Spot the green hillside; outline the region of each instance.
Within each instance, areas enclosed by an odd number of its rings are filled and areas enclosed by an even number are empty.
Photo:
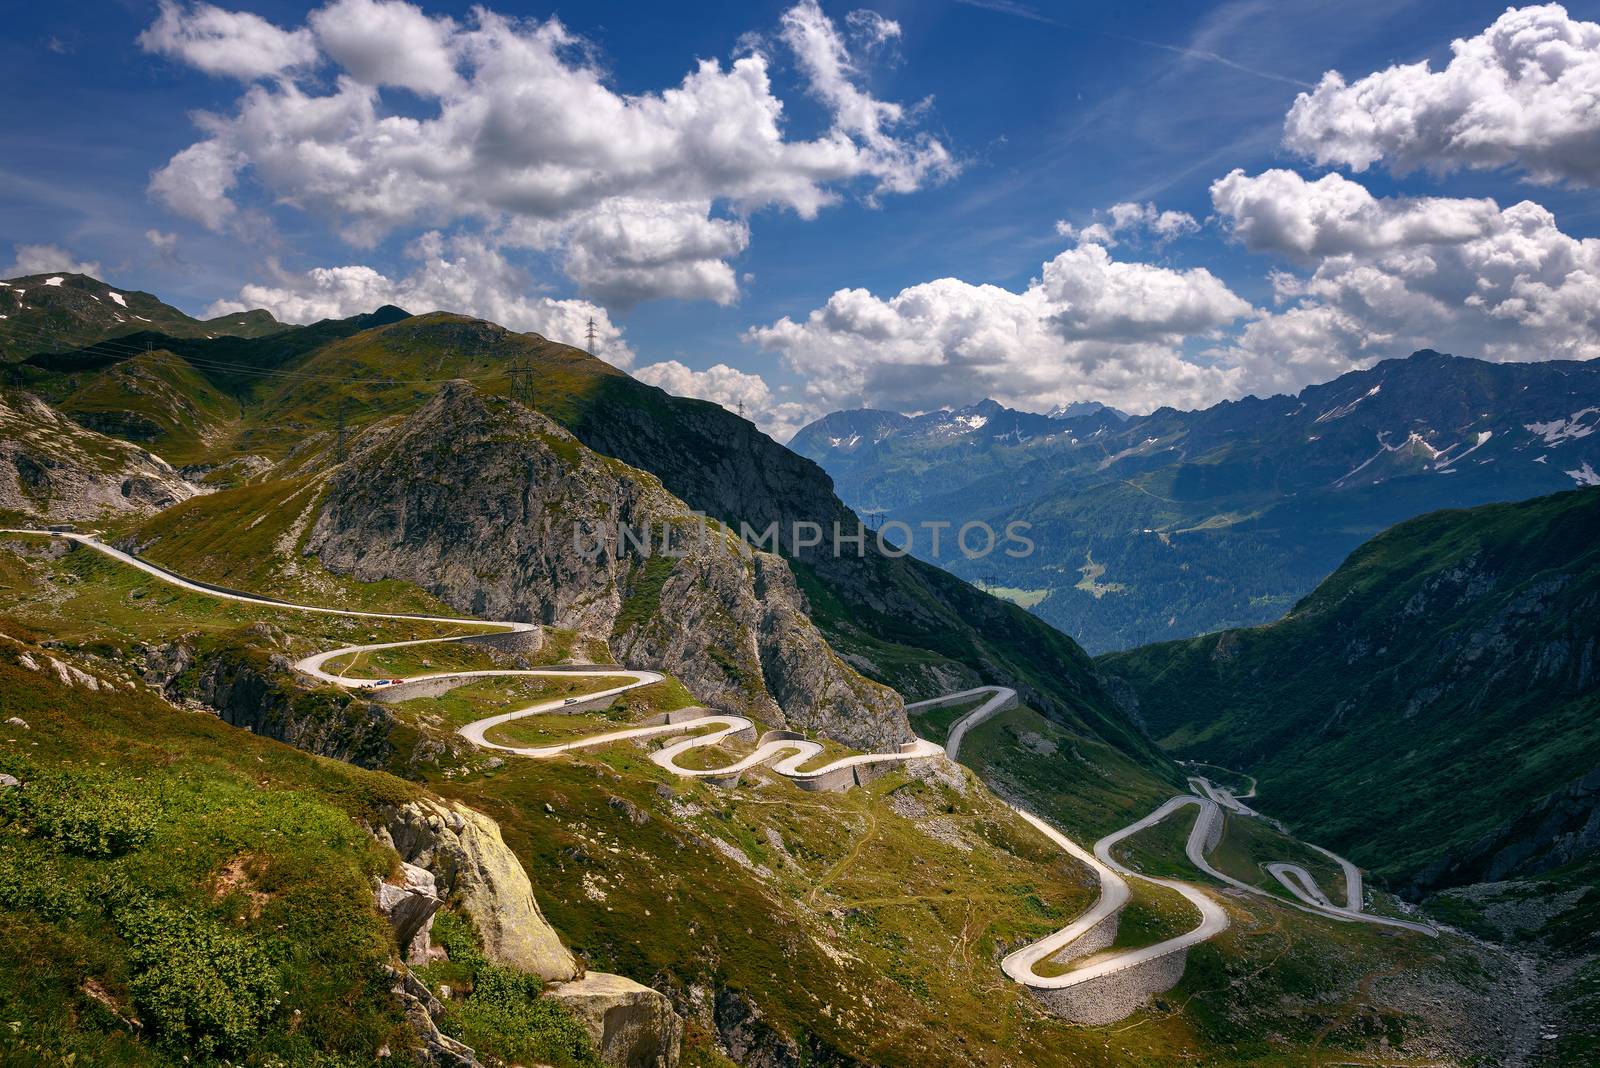
[[[1141,720],[1169,753],[1247,770],[1260,778],[1260,806],[1385,877],[1424,887],[1493,879],[1555,867],[1594,851],[1595,770],[1600,763],[1600,531],[1600,491],[1580,490],[1513,504],[1435,513],[1400,525],[1366,543],[1281,622],[1100,657],[1100,668],[1130,684]]]
[[[94,375],[57,406],[83,426],[141,444],[175,464],[196,463],[208,458],[239,415],[239,403],[206,380],[192,365],[166,350],[157,350],[117,363]]]
[[[266,336],[285,328],[267,312],[259,309],[206,320],[198,320],[142,291],[121,290],[100,280],[82,274],[62,273],[19,277],[0,281],[0,364],[16,362],[34,354],[54,352],[100,343],[132,353],[144,349],[143,335],[201,338]]]
[[[485,392],[512,395],[514,370],[524,368],[533,406],[571,430],[586,446],[657,476],[666,489],[700,511],[735,527],[746,521],[756,532],[775,522],[788,531],[799,521],[855,531],[858,520],[833,494],[830,481],[816,465],[782,448],[748,422],[712,403],[676,397],[635,380],[582,350],[464,316],[439,313],[409,317],[395,308],[371,315],[295,328],[262,339],[166,340],[163,345],[190,362],[210,383],[238,398],[243,412],[232,437],[210,459],[253,454],[274,460],[334,446],[341,417],[350,436],[371,423],[418,409],[448,380],[466,379]],[[864,674],[917,698],[943,692],[953,680],[1015,684],[1041,711],[1107,740],[1166,777],[1166,766],[1145,737],[1120,714],[1096,681],[1090,660],[1070,639],[1015,605],[983,593],[962,579],[920,561],[882,555],[869,543],[863,558],[807,548],[791,556],[816,621],[836,649]],[[30,369],[54,382],[111,365],[117,354],[92,347],[32,361]]]

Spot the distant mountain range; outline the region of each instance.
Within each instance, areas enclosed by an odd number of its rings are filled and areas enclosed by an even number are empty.
[[[286,329],[269,312],[259,309],[206,320],[196,319],[144,292],[118,289],[98,279],[81,274],[61,273],[25,276],[0,281],[0,363],[11,362],[37,352],[86,345],[135,334],[150,333],[182,338],[259,337]]]
[[[910,523],[982,520],[999,529],[1015,519],[1030,523],[1036,550],[1028,558],[942,556],[948,570],[1024,604],[1095,652],[1275,620],[1328,575],[1355,546],[1388,526],[1434,509],[1523,499],[1600,481],[1600,361],[1499,364],[1423,351],[1305,389],[1296,397],[1247,398],[1188,413],[1166,408],[1132,419],[1105,409],[1058,419],[1009,409],[993,402],[916,417],[873,411],[836,412],[800,430],[790,445],[828,470],[842,499],[859,510]]]

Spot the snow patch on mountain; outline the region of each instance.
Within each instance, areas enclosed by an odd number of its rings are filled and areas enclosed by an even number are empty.
[[[1338,419],[1350,414],[1365,400],[1380,393],[1383,385],[1379,383],[1362,396],[1344,405],[1326,411],[1316,418],[1315,423],[1321,423]]]
[[[1491,440],[1493,436],[1493,431],[1480,431],[1475,435],[1473,444],[1460,454],[1452,456],[1450,454],[1463,443],[1455,443],[1435,454],[1438,461],[1436,467],[1441,468],[1456,464]]]
[[[1573,478],[1578,485],[1591,487],[1600,486],[1600,473],[1596,472],[1588,462],[1584,462],[1577,470],[1569,470],[1564,473]]]
[[[1554,445],[1566,440],[1574,440],[1588,436],[1596,431],[1596,421],[1584,422],[1586,418],[1600,414],[1600,407],[1589,407],[1576,412],[1564,419],[1524,424],[1524,429],[1541,436],[1546,445]]]

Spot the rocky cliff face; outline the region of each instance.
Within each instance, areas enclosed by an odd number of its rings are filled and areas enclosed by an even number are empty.
[[[81,427],[35,396],[22,392],[0,392],[0,510],[13,510],[55,521],[85,520],[116,512],[155,512],[201,492],[161,458],[134,445]]]
[[[311,692],[297,683],[286,657],[271,650],[282,638],[267,625],[259,624],[239,634],[239,640],[198,653],[194,639],[185,638],[145,650],[145,681],[159,688],[169,700],[196,702],[214,711],[224,722],[323,756],[374,769],[388,766],[394,754],[398,723],[383,706],[351,694],[324,689]]]
[[[618,661],[671,672],[708,706],[747,713],[773,725],[813,731],[865,749],[904,741],[911,736],[898,695],[863,678],[837,657],[813,624],[792,572],[780,556],[740,551],[720,524],[696,515],[654,477],[591,451],[553,421],[510,401],[483,395],[465,382],[447,385],[429,404],[401,422],[371,429],[357,442],[348,463],[335,475],[304,547],[330,568],[366,580],[396,578],[411,581],[465,612],[571,628],[608,641]]]
[[[761,532],[774,522],[782,533],[785,554],[798,561],[798,572],[823,595],[813,603],[817,624],[854,667],[912,696],[927,697],[985,682],[1015,686],[1029,704],[1064,723],[1093,734],[1156,766],[1161,763],[1147,739],[1118,712],[1082,650],[1069,638],[1017,606],[987,594],[953,574],[915,558],[882,553],[869,536],[859,553],[846,541],[836,554],[831,539],[835,524],[845,537],[861,531],[860,519],[835,496],[831,479],[815,463],[778,445],[747,421],[713,403],[673,397],[623,376],[602,377],[567,422],[586,445],[654,474],[670,492],[708,515]],[[824,545],[795,548],[790,537],[797,524],[815,523],[824,533]]]

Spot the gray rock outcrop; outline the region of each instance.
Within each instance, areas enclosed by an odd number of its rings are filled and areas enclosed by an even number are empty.
[[[726,529],[695,514],[652,476],[592,452],[544,415],[456,381],[399,425],[371,429],[359,439],[350,459],[334,477],[304,547],[331,569],[366,581],[398,577],[422,586],[459,610],[494,618],[520,619],[573,629],[608,642],[620,662],[671,672],[707,705],[796,729],[814,731],[861,748],[880,748],[911,739],[901,700],[893,691],[867,680],[836,656],[809,617],[807,604],[787,563],[775,554],[740,552]],[[648,550],[619,533],[619,526],[648,539]]]
[[[440,1032],[438,1022],[444,1008],[423,983],[408,971],[396,968],[391,970],[391,991],[401,1003],[408,1025],[417,1036],[420,1046],[414,1053],[418,1062],[428,1068],[482,1068],[472,1048]]]
[[[375,891],[378,910],[390,923],[407,964],[427,964],[433,918],[443,902],[437,891],[434,876],[428,869],[402,861],[400,882],[381,881]]]
[[[618,1068],[678,1068],[684,1024],[665,995],[622,976],[592,972],[577,980],[549,987],[545,994],[566,1006],[588,1030],[605,1064]]]
[[[202,492],[159,457],[135,445],[84,428],[30,393],[0,391],[0,508],[33,514],[55,521],[92,519],[108,513],[155,512]]]
[[[201,658],[188,638],[145,649],[145,682],[160,688],[170,701],[191,700],[212,709],[223,721],[309,752],[371,769],[387,766],[393,753],[394,717],[380,705],[348,692],[308,691],[295,679],[286,658],[266,652],[259,646],[273,644],[273,635],[258,625],[239,642],[222,644]]]
[[[726,988],[717,990],[712,1005],[712,1020],[721,1046],[735,1063],[752,1068],[801,1068],[807,1061],[806,1051],[796,1042],[771,1025],[758,1007],[741,992]]]
[[[490,959],[540,976],[547,981],[562,982],[577,978],[583,971],[541,912],[526,870],[504,841],[496,821],[464,805],[423,798],[387,810],[374,832],[380,841],[394,848],[404,862],[429,871],[446,900],[457,902],[470,915],[484,941],[485,953]]]

